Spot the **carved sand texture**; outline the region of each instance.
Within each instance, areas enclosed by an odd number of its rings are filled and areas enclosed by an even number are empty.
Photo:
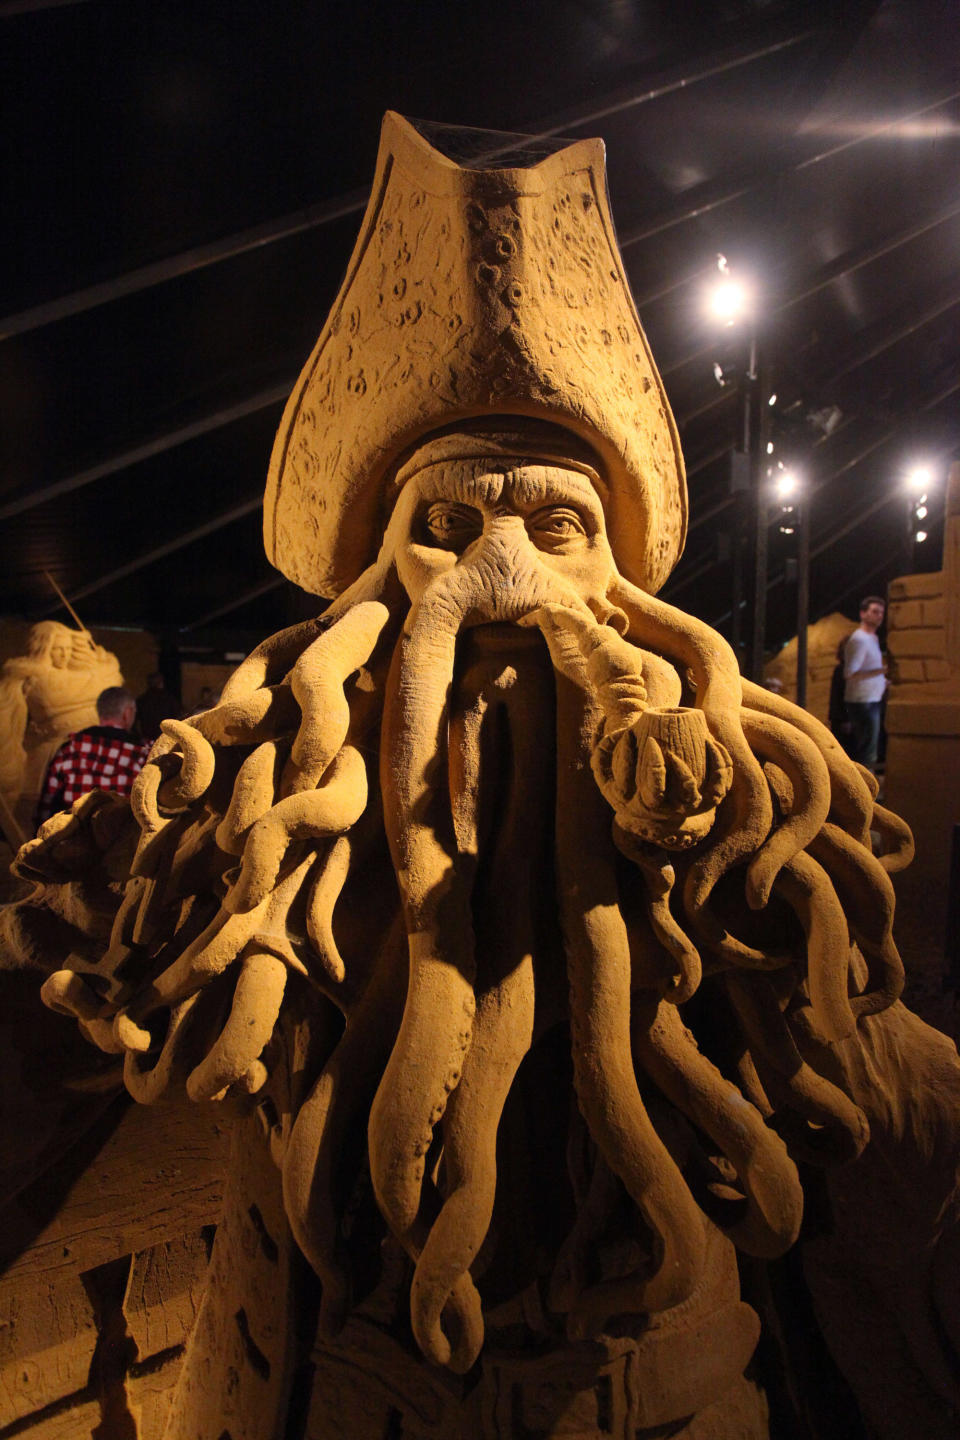
[[[127,1090],[148,1106],[183,1095],[239,1120],[228,1201],[168,1422],[165,1440],[263,1440],[280,1433],[477,1440],[501,1437],[769,1436],[765,1399],[745,1377],[760,1323],[740,1298],[734,1252],[771,1262],[796,1243],[804,1210],[798,1160],[817,1191],[842,1203],[844,1173],[882,1189],[886,1133],[917,1147],[931,1199],[917,1221],[938,1256],[956,1257],[956,1124],[942,1117],[929,1056],[954,1086],[960,1066],[919,1023],[903,1024],[890,873],[910,860],[910,835],[816,719],[740,678],[734,653],[710,627],[654,597],[681,546],[686,502],[675,432],[613,246],[598,145],[583,141],[524,171],[462,171],[394,116],[387,119],[373,196],[344,288],[284,416],[269,475],[267,551],[298,584],[337,597],[323,616],[270,638],[235,672],[216,708],[166,725],[125,811],[93,799],[50,821],[14,864],[32,890],[5,922],[9,945],[47,972],[42,996],[122,1065]],[[920,1352],[927,1329],[956,1339],[950,1288],[929,1269],[914,1281],[903,1325],[904,1368],[944,1404],[943,1361],[927,1373]],[[857,1397],[876,1383],[819,1287],[826,1335]],[[910,1073],[926,1088],[923,1104],[900,1103]],[[886,1274],[882,1247],[857,1263]],[[900,1436],[873,1408],[877,1436]]]
[[[387,114],[372,195],[343,288],[284,414],[273,455],[265,507],[267,555],[297,583],[315,594],[339,594],[372,560],[382,492],[399,457],[422,436],[466,416],[524,414],[559,421],[600,450],[611,475],[611,526],[627,575],[656,590],[680,554],[686,527],[686,493],[675,427],[628,289],[607,204],[602,143],[583,140],[527,170],[461,170],[430,146],[402,116]]]

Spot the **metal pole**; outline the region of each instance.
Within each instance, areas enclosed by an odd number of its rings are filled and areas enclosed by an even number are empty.
[[[911,494],[907,495],[906,510],[906,521],[904,543],[903,573],[908,575],[913,573],[915,566],[914,513],[915,497]]]
[[[744,590],[743,561],[743,497],[738,494],[735,498],[734,523],[731,536],[731,644],[739,666],[741,663],[743,594]]]
[[[751,526],[753,546],[753,574],[750,637],[747,676],[756,683],[762,684],[765,644],[768,553],[767,541],[766,462],[766,439],[769,427],[766,402],[768,387],[766,369],[761,357],[758,333],[754,323],[751,331],[749,380],[751,397],[750,435],[751,505]]]
[[[751,615],[744,552],[744,533],[750,531],[753,509],[751,495],[753,481],[752,464],[752,442],[755,425],[756,339],[755,328],[752,323],[747,335],[746,363],[739,387],[738,437],[731,457],[730,488],[734,510],[731,539],[731,645],[741,670],[748,670],[749,649],[744,656],[744,611]]]
[[[802,708],[806,708],[807,701],[809,598],[810,563],[809,520],[809,502],[805,496],[800,496],[796,507],[798,552],[797,625],[797,704]]]

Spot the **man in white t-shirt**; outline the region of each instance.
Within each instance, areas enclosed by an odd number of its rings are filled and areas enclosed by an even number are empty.
[[[883,698],[887,687],[885,667],[877,635],[885,614],[885,601],[879,596],[866,596],[860,604],[860,624],[851,634],[844,648],[844,702],[853,730],[850,752],[851,758],[873,770],[877,760]]]

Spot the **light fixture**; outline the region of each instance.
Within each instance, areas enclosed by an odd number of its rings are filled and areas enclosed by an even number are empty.
[[[930,485],[933,478],[931,470],[927,466],[919,465],[912,468],[906,475],[906,485],[912,491],[925,491]]]
[[[915,536],[916,541],[921,542],[925,541],[927,538],[927,532],[922,530],[915,533],[917,534]]]
[[[791,496],[795,495],[799,487],[799,478],[792,470],[785,470],[777,477],[777,492],[781,500],[785,500]],[[792,506],[786,508],[792,509]]]
[[[772,407],[776,404],[778,396],[775,392],[770,395],[768,402],[768,406]]]
[[[806,418],[809,425],[820,432],[825,439],[830,437],[841,421],[843,413],[838,405],[829,405],[817,409],[813,409],[807,412]]]
[[[928,513],[927,505],[919,504],[915,510],[915,514],[918,519],[925,519]]]
[[[773,454],[774,450],[774,444],[772,441],[767,443],[766,450],[768,455]]]
[[[708,302],[710,312],[715,320],[728,327],[732,326],[746,314],[748,307],[748,293],[745,286],[731,277],[717,283],[711,290]]]
[[[726,327],[730,327],[747,317],[751,308],[752,295],[748,284],[731,273],[728,261],[724,255],[717,254],[717,267],[721,276],[708,290],[706,302],[708,311],[713,319]]]

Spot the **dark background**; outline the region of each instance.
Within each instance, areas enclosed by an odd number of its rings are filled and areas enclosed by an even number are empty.
[[[939,568],[943,482],[960,444],[960,382],[960,5],[954,0],[794,4],[779,0],[524,0],[291,3],[22,0],[0,4],[5,259],[0,302],[1,612],[31,618],[58,612],[44,569],[56,577],[87,623],[146,625],[176,642],[240,649],[302,614],[305,603],[263,558],[258,505],[281,405],[322,325],[353,245],[385,108],[450,124],[606,139],[612,207],[635,296],[681,429],[690,477],[692,527],[686,551],[664,594],[729,633],[729,453],[737,431],[736,383],[718,386],[712,367],[741,358],[736,332],[719,333],[704,316],[703,291],[719,250],[761,286],[763,339],[777,401],[772,413],[774,457],[802,468],[811,498],[812,618],[855,602],[905,570]],[[794,633],[795,588],[784,568],[796,542],[770,523],[769,643]],[[925,545],[907,546],[903,472],[920,458],[939,476]]]

